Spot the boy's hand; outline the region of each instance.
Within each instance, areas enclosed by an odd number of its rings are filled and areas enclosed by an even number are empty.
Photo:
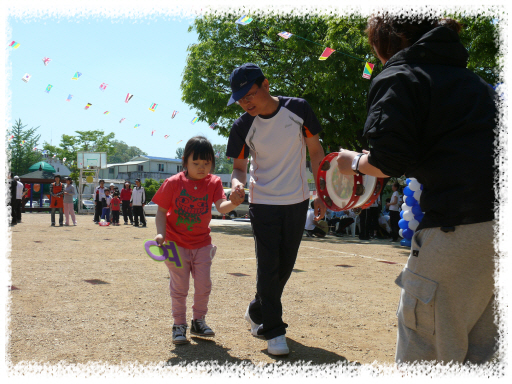
[[[162,246],[165,240],[165,237],[163,235],[159,234],[158,233],[154,240],[158,243],[159,246]]]

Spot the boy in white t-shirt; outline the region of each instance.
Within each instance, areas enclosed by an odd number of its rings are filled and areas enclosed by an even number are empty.
[[[325,155],[319,140],[320,124],[307,101],[303,99],[269,95],[269,83],[258,66],[248,62],[233,71],[230,77],[232,95],[227,105],[236,103],[246,112],[233,123],[227,147],[226,155],[234,159],[232,178],[232,191],[245,189],[249,154],[251,158],[249,189],[249,213],[256,246],[257,268],[257,294],[247,309],[245,318],[251,324],[251,331],[254,336],[262,336],[268,341],[268,352],[273,355],[289,354],[285,336],[287,324],[283,322],[281,298],[285,285],[291,274],[303,234],[309,202],[309,191],[306,172],[306,148],[310,155],[312,171],[315,179],[319,165]],[[326,207],[317,196],[314,203],[317,220],[324,216]]]

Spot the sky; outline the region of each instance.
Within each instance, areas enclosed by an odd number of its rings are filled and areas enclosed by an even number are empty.
[[[11,106],[10,127],[19,118],[27,128],[38,127],[37,133],[41,135],[39,149],[46,142],[58,146],[63,134],[74,135],[77,130],[101,130],[107,134],[113,132],[116,139],[137,147],[151,156],[175,157],[176,149],[184,146],[188,139],[198,134],[203,134],[214,144],[227,144],[227,138],[220,136],[205,122],[191,123],[197,112],[181,101],[180,83],[186,63],[187,47],[197,42],[196,32],[187,32],[194,19],[177,17],[161,16],[152,20],[127,18],[114,21],[106,17],[73,18],[69,17],[31,19],[10,17],[8,21],[12,30],[12,40],[20,43],[19,48],[10,50],[7,62],[7,73],[12,75],[9,86],[11,93]],[[32,76],[26,84],[21,78],[27,73]],[[135,95],[128,103],[124,102],[128,93]],[[43,56],[52,59],[46,67],[43,62]],[[83,74],[76,80],[71,79],[77,71]],[[109,84],[103,92],[99,87],[102,83]],[[153,103],[158,104],[154,112],[149,110]],[[48,85],[53,85],[49,93],[44,92]],[[179,111],[175,118],[171,118],[174,109]],[[69,94],[73,95],[71,101],[66,101]],[[93,104],[89,109],[85,110],[87,103]]]

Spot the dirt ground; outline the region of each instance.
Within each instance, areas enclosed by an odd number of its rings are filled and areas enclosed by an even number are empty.
[[[255,293],[256,265],[250,224],[225,220],[212,220],[212,239],[218,250],[212,266],[213,285],[207,322],[217,334],[212,340],[192,336],[190,344],[175,346],[171,340],[172,319],[168,272],[164,264],[151,260],[143,250],[144,240],[155,236],[154,217],[148,217],[148,228],[135,228],[131,226],[101,227],[92,223],[92,215],[79,215],[77,227],[50,227],[50,215],[25,213],[22,223],[12,228],[11,272],[8,359],[12,364],[28,361],[53,364],[64,361],[71,364],[98,362],[111,364],[163,362],[172,365],[182,362],[210,361],[236,363],[310,362],[314,364],[328,364],[346,361],[364,364],[375,362],[382,364],[393,362],[396,342],[396,311],[400,290],[393,282],[407,261],[408,249],[386,240],[361,241],[353,237],[303,238],[295,268],[283,294],[284,321],[289,324],[286,337],[291,351],[285,358],[267,354],[265,341],[252,337],[243,313]],[[190,323],[193,289],[191,285],[187,304]],[[101,280],[101,284],[90,284],[86,280]]]

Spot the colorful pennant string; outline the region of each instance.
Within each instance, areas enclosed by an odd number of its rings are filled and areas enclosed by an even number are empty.
[[[104,91],[108,85],[109,84],[102,83],[99,88],[100,90]]]
[[[237,24],[246,25],[252,22],[253,20],[253,19],[249,17],[244,15],[237,20],[236,21]]]
[[[155,131],[156,133],[156,130],[152,130],[151,135],[152,137]]]
[[[122,118],[119,122],[120,123],[122,123],[125,119],[126,118]]]
[[[72,80],[78,80],[78,78],[83,74],[79,72],[76,72],[74,76],[73,75]]]
[[[46,88],[45,92],[48,93],[49,93],[51,89],[53,86],[49,84],[48,85]]]
[[[175,110],[174,110],[171,117],[173,119],[179,112]]]
[[[125,100],[125,103],[128,103],[131,99],[133,96],[132,94],[128,93]]]
[[[44,65],[47,66],[51,60],[51,59],[47,57],[43,57],[42,62],[43,60]]]
[[[169,136],[170,135],[164,135],[164,137],[166,140]]]
[[[88,110],[90,107],[91,106],[93,105],[91,103],[87,103],[86,107],[85,105],[85,110]]]
[[[70,102],[68,101],[72,101],[71,100],[73,96],[74,95],[69,94],[66,100],[66,101]]]
[[[10,45],[13,49],[17,49],[20,45],[20,44],[14,41],[12,41]]]
[[[141,126],[141,124],[137,124],[133,127],[136,128],[137,128]]]
[[[279,36],[285,39],[289,39],[289,38],[294,35],[293,34],[289,32],[283,31],[279,33],[278,32],[278,36]]]
[[[328,47],[326,47],[321,56],[320,55],[319,60],[326,60],[335,50]]]
[[[363,73],[362,77],[367,79],[371,79],[372,71],[373,73],[374,64],[367,62],[366,63],[363,72]]]
[[[108,115],[110,112],[109,111],[105,111],[104,114],[104,115]]]
[[[154,112],[156,108],[158,105],[158,104],[153,103],[151,107],[148,109],[153,112]]]
[[[27,83],[30,80],[31,76],[30,74],[26,73],[22,78],[23,81]]]
[[[209,128],[214,129],[214,127],[218,124],[216,122],[212,123],[209,127]]]
[[[184,140],[181,140],[176,143],[178,144]]]
[[[193,124],[194,124],[198,121],[198,117],[194,117],[190,123]]]

